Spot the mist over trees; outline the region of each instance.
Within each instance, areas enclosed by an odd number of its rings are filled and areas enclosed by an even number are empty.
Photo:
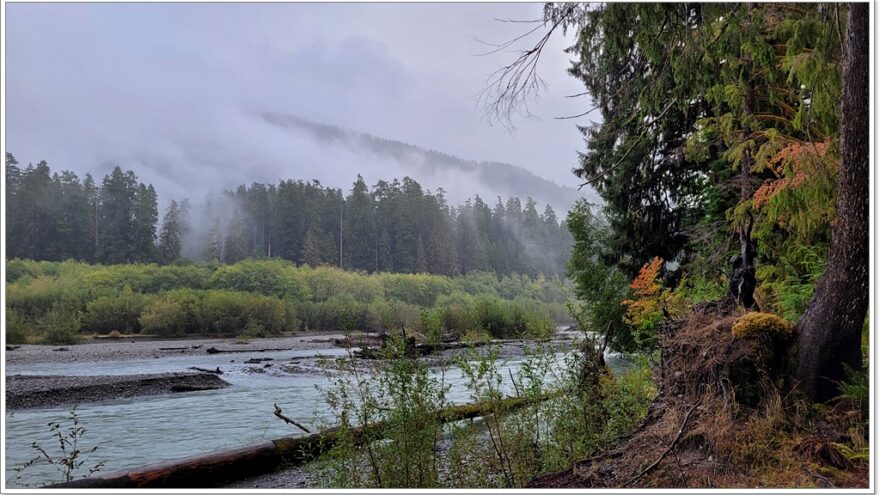
[[[328,265],[370,272],[431,273],[450,276],[475,271],[492,271],[498,274],[562,275],[572,242],[566,226],[548,204],[541,212],[535,199],[500,198],[491,206],[477,195],[460,206],[449,206],[443,189],[432,192],[410,178],[380,181],[370,188],[359,175],[349,191],[327,187],[317,181],[283,180],[276,185],[255,183],[205,198],[200,204],[173,200],[163,213],[160,227],[156,192],[152,185],[140,183],[134,173],[117,167],[98,183],[88,173],[82,180],[71,172],[53,173],[45,162],[21,168],[12,154],[6,154],[8,257],[53,261],[72,259],[104,264],[151,262],[166,264],[182,259],[235,263],[246,258],[280,258],[311,266]]]

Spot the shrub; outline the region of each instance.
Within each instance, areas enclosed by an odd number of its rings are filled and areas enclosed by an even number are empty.
[[[82,324],[84,330],[104,334],[114,331],[120,331],[124,333],[139,333],[141,329],[140,317],[144,309],[148,305],[152,298],[144,294],[134,293],[127,287],[120,295],[99,297],[87,304]]]
[[[421,311],[420,318],[421,326],[425,336],[426,341],[432,343],[438,343],[444,331],[442,315],[439,310],[430,310],[426,309]]]
[[[211,287],[215,289],[223,289],[240,292],[246,292],[292,299],[298,301],[306,301],[310,299],[310,292],[298,270],[292,263],[281,260],[256,260],[250,259],[231,265],[222,265],[215,270],[211,278]]]
[[[24,344],[28,342],[28,328],[24,320],[12,309],[7,309],[6,314],[6,344]]]
[[[188,333],[195,333],[200,331],[199,322],[196,316],[196,309],[200,302],[198,293],[191,290],[180,290],[167,293],[151,303],[144,310],[140,319],[143,332],[162,335],[180,335]]]
[[[80,340],[80,336],[79,332],[80,328],[81,316],[77,309],[68,304],[58,303],[40,320],[39,326],[44,336],[44,342],[48,344],[75,344]]]

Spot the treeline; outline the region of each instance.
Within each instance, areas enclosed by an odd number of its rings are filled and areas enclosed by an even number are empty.
[[[529,197],[523,205],[517,197],[490,206],[478,196],[455,208],[448,205],[442,189],[433,193],[411,179],[380,181],[370,189],[359,175],[347,196],[342,190],[323,186],[318,181],[284,180],[277,185],[255,184],[209,197],[195,206],[187,199],[171,202],[159,227],[158,197],[153,186],[140,183],[134,173],[117,167],[98,184],[89,173],[81,180],[72,172],[52,173],[45,161],[21,169],[12,154],[6,154],[7,204],[7,257],[54,261],[70,259],[106,264],[149,262],[167,264],[182,258],[233,263],[248,258],[280,258],[311,266],[330,265],[371,272],[427,273],[451,276],[472,271],[491,271],[499,274],[562,275],[572,240],[549,204],[540,214],[536,202]]]
[[[458,277],[422,274],[359,273],[326,266],[314,268],[282,260],[248,260],[233,264],[212,263],[94,265],[78,262],[40,262],[14,259],[7,263],[7,342],[75,342],[82,334],[143,333],[162,335],[212,334],[262,336],[301,330],[365,330],[383,332],[405,332],[426,339],[448,334],[504,337],[547,334],[557,322],[569,321],[565,304],[568,292],[561,279],[518,275],[498,277],[488,272],[474,272]]]

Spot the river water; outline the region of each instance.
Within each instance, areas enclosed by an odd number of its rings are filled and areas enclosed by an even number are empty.
[[[301,359],[303,373],[291,374],[273,373],[272,368],[265,369],[266,373],[252,372],[256,367],[242,363],[250,357],[273,358],[273,362],[318,355],[332,357],[347,355],[344,349],[329,348],[320,350],[285,351],[235,355],[225,354],[169,357],[158,359],[70,363],[37,363],[7,367],[7,374],[42,375],[120,375],[182,371],[192,365],[212,369],[220,365],[224,372],[222,378],[233,385],[224,389],[176,394],[168,394],[82,404],[77,409],[81,424],[86,430],[79,446],[84,452],[97,444],[98,449],[83,467],[105,460],[102,472],[110,472],[285,436],[295,436],[302,433],[273,416],[273,404],[277,402],[287,415],[314,431],[330,420],[322,391],[330,384],[326,374],[308,369],[316,364],[315,360]],[[18,473],[11,470],[38,454],[31,446],[33,442],[57,453],[57,440],[53,439],[46,425],[58,421],[66,429],[70,405],[49,408],[19,410],[6,413],[6,469],[7,486],[31,486],[60,481],[62,476],[55,467],[44,463],[37,463]],[[443,381],[451,387],[447,396],[453,403],[467,403],[469,399],[461,371],[454,366],[444,372]],[[515,373],[525,358],[516,357],[498,363],[506,392],[513,393],[508,373]],[[623,365],[621,358],[612,354],[607,357],[612,367]],[[566,354],[559,352],[554,357],[561,362]]]

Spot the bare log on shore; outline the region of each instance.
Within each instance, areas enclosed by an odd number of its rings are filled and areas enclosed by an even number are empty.
[[[257,349],[218,349],[214,347],[210,347],[205,351],[209,354],[226,353],[243,353],[264,352],[285,351],[289,351],[294,349],[292,348],[279,348]]]
[[[203,488],[221,486],[237,480],[307,463],[327,452],[346,434],[357,446],[380,439],[387,425],[384,421],[351,428],[341,434],[338,426],[317,433],[299,437],[286,437],[241,447],[151,465],[128,471],[121,471],[67,482],[48,485],[42,488]],[[485,413],[484,406],[477,403],[448,407],[437,412],[438,419],[444,423],[480,417]],[[501,400],[500,409],[508,412],[528,405],[547,400],[549,395],[533,398],[514,397]]]
[[[218,375],[222,375],[223,373],[218,366],[215,370],[214,370],[198,367],[193,366],[188,368],[191,370],[194,370],[206,373],[209,373]]]
[[[412,345],[408,350],[409,354],[415,356],[423,356],[440,351],[460,349],[472,347],[480,347],[488,345],[512,343],[517,342],[523,342],[523,339],[500,339],[480,342],[442,342],[434,344],[430,343],[420,343]],[[385,348],[379,347],[367,347],[353,352],[355,357],[363,359],[382,359],[386,358]]]

